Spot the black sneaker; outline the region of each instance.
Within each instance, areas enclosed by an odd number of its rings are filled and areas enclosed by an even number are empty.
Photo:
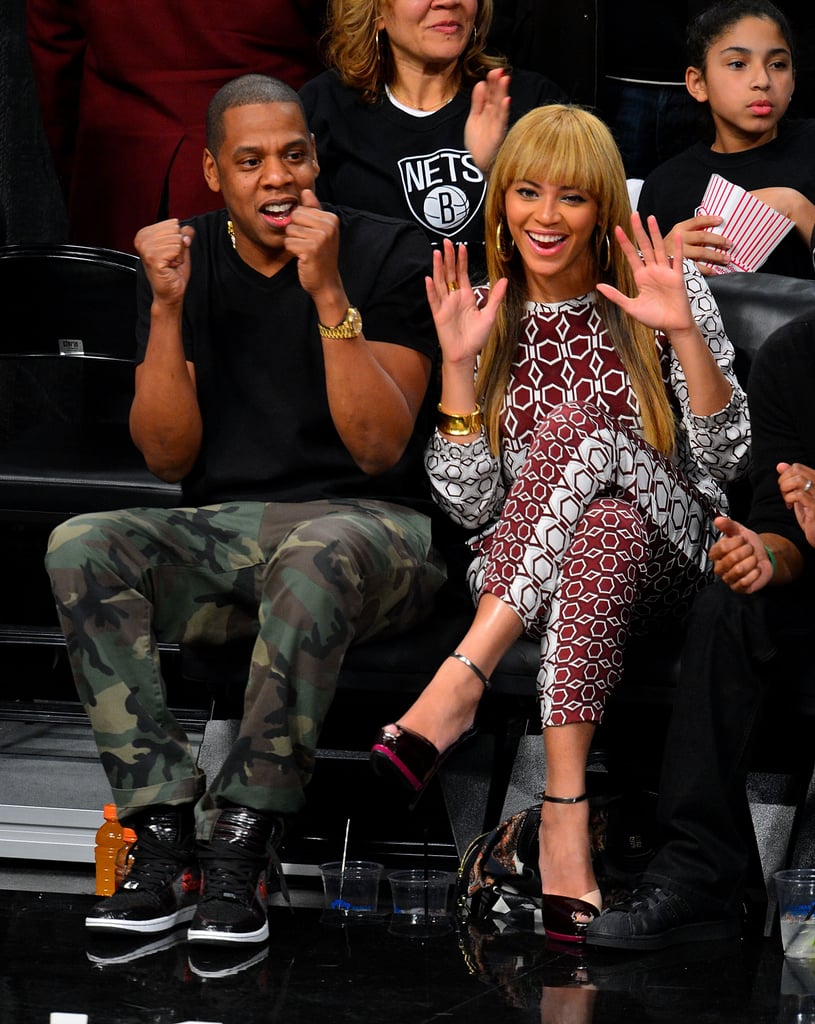
[[[703,898],[691,899],[654,884],[639,885],[632,893],[606,909],[587,926],[586,943],[590,945],[632,950],[658,950],[682,943],[709,940],[723,940],[737,937],[741,934],[742,924],[739,915],[713,910]]]
[[[137,832],[139,838],[133,848],[133,865],[116,893],[96,904],[85,919],[86,927],[117,932],[148,933],[164,931],[193,918],[200,887],[200,872],[195,861],[193,836],[180,840],[178,814],[147,815]]]
[[[269,945],[265,942],[248,945],[242,945],[229,947],[211,944],[206,945],[199,943],[191,944],[188,951],[188,966],[193,973],[204,979],[217,979],[229,977],[264,962],[269,957]]]
[[[210,841],[197,841],[196,851],[202,870],[202,889],[197,909],[188,931],[189,942],[220,943],[258,943],[266,940],[269,936],[267,913],[267,878],[271,861],[279,871],[276,849],[282,838],[282,828],[278,818],[245,808],[234,807],[221,810]]]

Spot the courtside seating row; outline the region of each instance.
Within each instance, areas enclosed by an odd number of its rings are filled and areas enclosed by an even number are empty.
[[[9,568],[0,602],[0,660],[15,667],[14,678],[24,680],[3,698],[0,715],[50,717],[83,713],[64,674],[64,652],[41,559],[50,528],[74,513],[143,505],[171,507],[179,502],[179,490],[152,477],[130,439],[127,420],[133,385],[136,256],[79,246],[13,245],[0,248],[0,285],[7,310],[0,336],[0,513],[4,564]],[[376,725],[392,720],[423,687],[463,634],[473,612],[459,573],[455,573],[424,622],[401,636],[377,639],[349,650],[339,681],[338,695],[326,725],[320,756],[342,772],[343,765],[362,761]],[[457,857],[471,837],[497,821],[512,803],[519,749],[539,730],[534,689],[538,665],[538,645],[521,639],[502,660],[479,712],[480,735],[446,763],[441,786]],[[213,734],[211,757],[230,738],[248,662],[247,644],[228,644],[220,648],[192,649],[164,645],[172,704],[188,711],[192,720],[214,718],[205,731]],[[756,350],[778,326],[815,307],[815,282],[736,273],[709,279],[737,354],[737,373],[745,382]],[[610,723],[627,723],[644,757],[643,735],[668,710],[678,674],[682,627],[672,621],[631,642],[623,680],[608,715]],[[434,798],[429,794],[412,817],[403,811],[393,815],[394,847],[404,840],[395,834],[404,823],[405,850],[414,854],[433,830]],[[16,669],[21,660],[45,649],[54,665],[63,659],[63,674],[57,683],[33,679]],[[802,662],[799,681],[799,711],[815,715],[815,677]],[[310,813],[340,823],[354,782]],[[794,766],[801,783],[795,802],[803,812],[814,754],[808,752],[806,764]],[[369,836],[376,837],[378,812],[369,806],[356,809],[357,820],[367,818]],[[626,766],[621,756],[620,778],[639,771],[639,756]],[[614,763],[612,727],[605,736]],[[733,496],[743,508],[746,493]],[[627,738],[616,748],[632,750]]]

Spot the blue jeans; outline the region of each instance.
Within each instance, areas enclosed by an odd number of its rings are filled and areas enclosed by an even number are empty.
[[[703,132],[703,108],[690,96],[684,85],[653,85],[606,78],[603,84],[602,114],[612,131],[622,155],[627,178],[644,178],[657,166],[701,139]]]

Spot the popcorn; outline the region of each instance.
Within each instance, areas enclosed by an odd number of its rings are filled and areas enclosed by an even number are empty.
[[[739,271],[755,271],[762,265],[773,250],[794,226],[794,222],[745,190],[717,174],[712,174],[700,204],[696,211],[697,215],[717,215],[724,218],[723,223],[713,230],[727,238],[732,244],[728,251],[731,261],[729,265],[706,264],[716,275]]]

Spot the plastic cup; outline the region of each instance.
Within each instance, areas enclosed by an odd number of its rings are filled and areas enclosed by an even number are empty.
[[[324,906],[326,910],[345,916],[361,916],[376,914],[378,906],[378,894],[383,865],[375,862],[367,861],[346,861],[344,865],[341,861],[324,863],[320,865],[324,891]]]
[[[797,960],[785,958],[782,970],[780,993],[778,1008],[777,1024],[815,1024],[815,965],[815,961]]]
[[[777,893],[782,942],[785,956],[791,959],[815,960],[815,868],[795,868],[775,872],[773,876]]]
[[[448,930],[451,925],[448,908],[449,891],[452,880],[451,873],[439,870],[409,869],[392,872],[389,876],[393,905],[392,930],[431,934],[440,930]]]

